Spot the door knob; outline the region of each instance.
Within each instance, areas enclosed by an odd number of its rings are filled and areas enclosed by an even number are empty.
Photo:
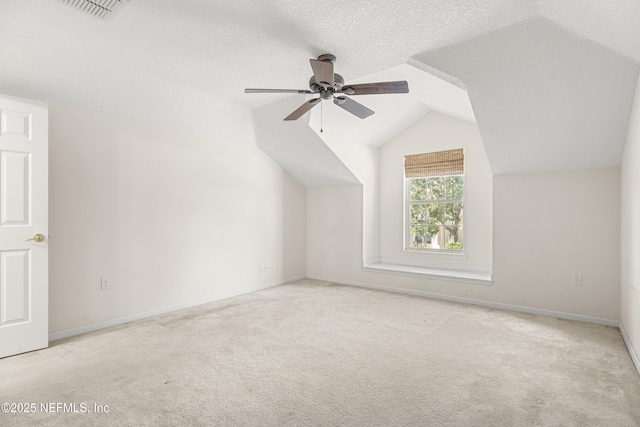
[[[23,241],[27,242],[31,241],[38,242],[42,242],[44,239],[44,235],[40,234],[35,234],[32,238],[28,238]]]

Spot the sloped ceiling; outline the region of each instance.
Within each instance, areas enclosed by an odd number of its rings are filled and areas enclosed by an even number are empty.
[[[416,58],[457,77],[465,82],[494,174],[616,166],[620,162],[638,74],[637,63],[602,46],[588,41],[543,18],[535,18],[444,48],[416,55]]]
[[[306,117],[294,122],[284,122],[280,116],[281,111],[294,110],[299,106],[299,99],[289,97],[269,105],[258,107],[253,111],[253,120],[257,145],[268,155],[286,170],[303,185],[308,188],[329,186],[352,185],[360,183],[344,164],[313,130],[309,125]]]
[[[317,133],[302,131],[299,123],[256,123],[256,117],[265,117],[266,106],[275,121],[304,101],[304,96],[243,94],[244,87],[306,88],[311,71],[307,60],[327,52],[337,56],[336,70],[349,82],[408,79],[411,91],[410,95],[366,96],[357,99],[377,111],[370,119],[359,121],[329,103],[323,108],[323,125],[343,130],[343,136],[377,147],[431,109],[478,122],[494,174],[611,166],[619,164],[640,61],[640,2],[633,0],[603,1],[501,0],[451,1],[397,0],[392,2],[268,0],[131,0],[109,21],[98,20],[56,0],[5,0],[0,3],[0,92],[43,100],[58,101],[156,123],[235,143],[257,144],[265,151],[301,150],[296,160],[275,160],[306,170],[304,163],[317,149]],[[318,107],[301,124],[318,126]],[[312,177],[316,184],[323,183],[322,177]],[[327,164],[327,169],[336,172],[339,168]]]

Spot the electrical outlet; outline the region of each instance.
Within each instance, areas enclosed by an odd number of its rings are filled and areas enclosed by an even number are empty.
[[[104,277],[102,278],[101,279],[101,290],[109,290],[111,287],[111,278],[109,277]]]
[[[276,264],[273,264],[272,267],[272,272],[276,272],[277,271],[277,267]]]
[[[270,269],[269,265],[265,265],[265,272],[269,272],[270,270]]]
[[[264,273],[265,271],[265,266],[262,264],[260,264],[259,267],[259,271],[260,273]]]
[[[582,274],[580,273],[573,273],[572,276],[572,284],[577,285],[582,285]]]

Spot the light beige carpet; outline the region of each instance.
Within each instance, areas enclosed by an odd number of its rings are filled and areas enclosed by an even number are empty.
[[[0,425],[121,426],[191,425],[222,426],[340,426],[640,426],[640,380],[617,328],[457,304],[392,293],[306,280],[53,343],[49,349],[0,360],[0,402],[38,404],[36,413],[0,413]],[[74,404],[78,413],[42,412],[41,403],[50,404]],[[109,413],[94,413],[95,404],[109,407]],[[65,411],[65,406],[54,405],[56,411]]]

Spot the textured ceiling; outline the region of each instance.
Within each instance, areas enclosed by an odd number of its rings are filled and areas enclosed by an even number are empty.
[[[311,71],[307,60],[328,52],[337,56],[336,70],[349,82],[408,79],[412,93],[406,95],[370,96],[358,98],[377,113],[361,122],[327,102],[323,109],[323,125],[342,130],[343,136],[378,147],[427,111],[435,110],[478,122],[494,174],[611,166],[619,163],[640,61],[640,3],[635,0],[489,0],[427,0],[364,1],[234,0],[131,0],[109,21],[98,20],[56,0],[3,0],[0,4],[0,92],[39,99],[63,102],[135,118],[237,143],[257,144],[266,151],[305,140],[311,154],[318,139],[314,132],[301,131],[299,122],[286,129],[282,123],[254,123],[266,114],[260,107],[273,108],[274,118],[286,116],[305,96],[243,94],[244,87],[306,88]],[[318,107],[300,123],[318,126]],[[332,159],[327,168],[340,174]],[[448,82],[434,79],[430,72]]]

